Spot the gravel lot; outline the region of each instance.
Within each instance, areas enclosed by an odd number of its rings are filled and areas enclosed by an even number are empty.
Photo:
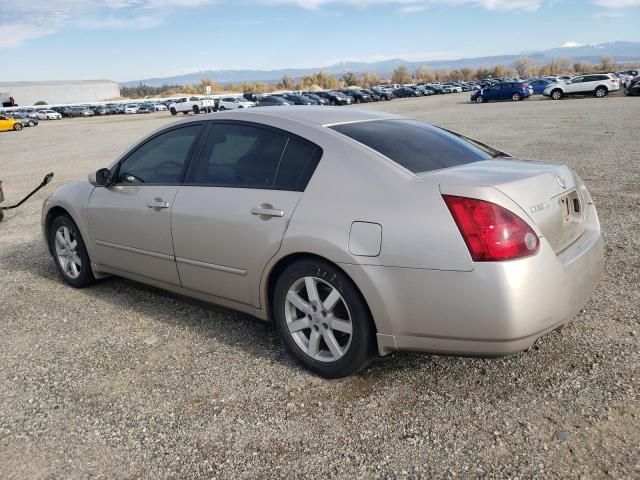
[[[502,359],[466,359],[405,353],[384,357],[353,378],[329,382],[307,373],[290,360],[270,326],[251,317],[116,278],[80,291],[63,286],[40,237],[40,207],[51,185],[18,210],[10,212],[0,228],[0,472],[2,478],[374,478],[640,478],[639,340],[640,336],[640,99],[617,96],[604,99],[536,100],[478,105],[467,104],[468,93],[380,103],[367,107],[409,115],[457,130],[521,157],[570,164],[586,182],[599,209],[607,245],[605,274],[587,308],[564,330],[547,335],[530,351]],[[28,192],[50,170],[57,172],[52,186],[78,179],[103,166],[142,135],[173,120],[167,113],[41,122],[40,127],[0,134],[0,173],[9,202]]]

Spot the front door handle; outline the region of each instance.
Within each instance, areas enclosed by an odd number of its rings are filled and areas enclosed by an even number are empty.
[[[153,201],[149,201],[147,204],[148,208],[152,208],[165,209],[170,207],[170,203],[169,202],[165,202],[159,199],[157,199]]]
[[[265,204],[258,207],[253,207],[250,212],[254,215],[269,217],[284,217],[284,211],[280,209],[273,208],[270,204]]]

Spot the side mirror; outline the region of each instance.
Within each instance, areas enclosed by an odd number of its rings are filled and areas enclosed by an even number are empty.
[[[95,186],[105,187],[110,184],[111,176],[111,171],[107,168],[103,168],[96,171],[95,176]]]

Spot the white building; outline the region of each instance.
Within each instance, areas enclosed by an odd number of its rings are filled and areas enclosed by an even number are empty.
[[[0,92],[5,93],[14,98],[16,103],[21,106],[30,106],[39,101],[43,101],[51,105],[57,104],[94,102],[116,98],[120,96],[119,86],[116,82],[108,80],[80,80],[76,81],[50,81],[28,82],[0,82]]]

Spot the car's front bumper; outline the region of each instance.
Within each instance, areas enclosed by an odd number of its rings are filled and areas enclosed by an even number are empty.
[[[535,256],[513,261],[476,263],[473,271],[466,272],[355,265],[341,265],[361,289],[376,322],[379,350],[381,355],[396,350],[411,350],[457,354],[484,355],[492,356],[513,353],[527,349],[543,334],[571,320],[586,304],[600,277],[604,263],[603,243],[595,209],[591,207],[589,226],[583,235],[572,245],[559,254],[555,253],[543,237],[540,250]]]

